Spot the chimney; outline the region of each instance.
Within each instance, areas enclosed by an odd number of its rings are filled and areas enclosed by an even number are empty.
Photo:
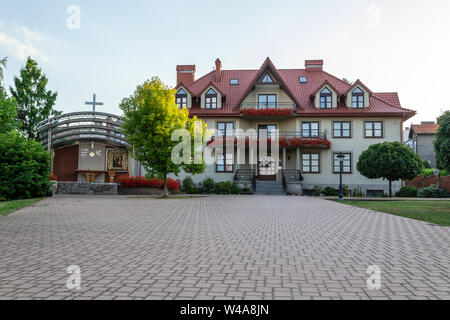
[[[222,64],[219,58],[215,61],[216,70],[215,68],[215,82],[220,82],[222,69]]]
[[[176,69],[177,71],[177,86],[182,81],[185,85],[189,85],[195,81],[195,77],[196,67],[195,65],[178,65]]]
[[[305,67],[306,71],[322,71],[323,69],[323,60],[306,60],[305,63]]]

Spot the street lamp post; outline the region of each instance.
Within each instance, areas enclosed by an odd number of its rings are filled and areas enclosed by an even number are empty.
[[[340,177],[339,194],[339,201],[343,201],[344,199],[343,181],[343,163],[345,156],[341,153],[340,152],[337,156],[338,160],[339,160],[340,168]]]

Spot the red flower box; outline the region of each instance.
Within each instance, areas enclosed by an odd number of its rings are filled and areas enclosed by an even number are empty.
[[[291,147],[314,146],[324,146],[331,149],[331,142],[327,140],[319,138],[308,138],[296,137],[290,138],[280,137],[279,142],[280,146],[285,147]],[[219,145],[226,145],[229,140],[233,141],[234,145],[237,145],[237,138],[228,137],[230,138],[220,138],[206,142],[208,147],[214,143],[216,143]],[[245,145],[249,145],[251,140],[247,137],[245,141]],[[267,144],[270,145],[272,140],[269,137],[267,140]],[[257,139],[256,142],[258,145],[261,139]]]
[[[293,114],[293,110],[289,108],[284,109],[246,109],[242,110],[242,115],[246,116],[255,117],[261,117],[282,116],[288,116]]]

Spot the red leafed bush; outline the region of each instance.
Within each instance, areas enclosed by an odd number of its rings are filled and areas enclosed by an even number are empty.
[[[58,177],[56,175],[52,174],[50,178],[50,181],[58,181]]]
[[[122,187],[127,188],[142,187],[146,187],[162,189],[164,188],[164,182],[161,180],[154,178],[148,179],[144,177],[130,177],[128,178],[123,178],[119,179],[119,182]],[[168,178],[167,181],[167,186],[169,190],[177,190],[179,189],[179,185],[178,181]]]
[[[292,115],[293,111],[292,109],[288,108],[284,109],[246,109],[242,110],[242,114],[245,116],[259,117],[278,116],[287,116]]]

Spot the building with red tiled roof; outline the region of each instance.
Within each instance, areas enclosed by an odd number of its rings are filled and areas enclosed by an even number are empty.
[[[257,159],[252,163],[238,163],[236,151],[217,155],[217,163],[213,166],[209,166],[205,174],[194,179],[200,180],[207,176],[219,181],[239,180],[242,176],[256,176],[256,188],[284,183],[284,192],[288,189],[286,185],[287,176],[302,178],[301,187],[305,190],[311,190],[316,185],[337,187],[339,180],[337,156],[341,152],[345,155],[344,163],[345,183],[350,187],[360,187],[371,193],[379,193],[386,190],[384,181],[366,179],[355,169],[360,154],[372,144],[387,141],[402,141],[403,123],[415,115],[415,111],[402,107],[397,92],[378,93],[370,89],[360,79],[353,83],[349,83],[324,71],[324,60],[307,60],[303,69],[278,69],[268,57],[257,70],[228,70],[222,68],[222,62],[217,58],[216,69],[196,79],[195,75],[196,69],[195,65],[177,66],[177,104],[181,107],[187,107],[191,116],[196,116],[206,121],[208,128],[217,130],[214,139],[230,135],[233,130],[253,130],[258,134],[267,130],[270,136],[278,129],[281,140],[280,153]]]
[[[439,128],[438,124],[434,122],[422,122],[421,124],[417,125],[412,124],[409,133],[409,139],[407,142],[414,150],[424,161],[428,161],[433,168],[436,167],[436,156],[434,147],[434,143],[435,137]]]

